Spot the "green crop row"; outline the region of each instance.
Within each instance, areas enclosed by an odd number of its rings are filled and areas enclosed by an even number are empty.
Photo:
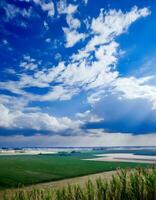
[[[13,194],[8,196],[9,195],[5,194],[3,200],[156,200],[156,169],[154,168],[150,169],[146,168],[138,168],[131,170],[121,170],[109,180],[98,178],[96,182],[88,181],[85,186],[75,185],[65,187],[60,189],[32,189],[31,191],[27,191],[23,189],[20,189]]]

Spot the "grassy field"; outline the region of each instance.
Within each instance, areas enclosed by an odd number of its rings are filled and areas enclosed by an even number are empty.
[[[21,189],[14,192],[12,189],[10,194],[6,193],[1,199],[8,200],[156,200],[156,170],[151,168],[152,169],[144,168],[137,168],[139,169],[127,170],[121,170],[110,178],[109,180],[105,179],[99,178],[94,182],[90,180],[83,186],[77,184],[75,185],[69,185],[63,188],[53,189],[55,188],[41,189],[37,189],[33,188],[32,190],[27,191],[29,190]]]
[[[118,168],[130,168],[140,166],[146,167],[148,164],[125,163],[113,162],[103,162],[93,161],[81,160],[82,156],[73,155],[68,156],[64,155],[45,155],[23,156],[0,156],[0,189],[18,187],[38,183],[64,179],[74,177],[90,174],[107,171],[114,170]]]

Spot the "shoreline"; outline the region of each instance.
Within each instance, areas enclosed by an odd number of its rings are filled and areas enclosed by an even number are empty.
[[[36,151],[38,150],[34,151],[20,151],[22,150],[18,151],[14,150],[16,151],[5,151],[1,152],[3,151],[0,152],[0,156],[7,156],[22,155],[33,155],[48,154],[56,154],[59,152],[55,151]]]
[[[104,161],[109,162],[109,161],[118,162],[128,162],[139,163],[143,163],[156,164],[156,156],[151,156],[141,155],[137,155],[129,153],[115,153],[113,154],[96,154],[94,158],[84,159],[85,160],[98,161],[102,161],[100,162]]]

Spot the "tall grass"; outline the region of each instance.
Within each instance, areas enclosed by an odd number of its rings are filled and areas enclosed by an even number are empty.
[[[5,194],[4,200],[156,200],[156,168],[151,169],[147,169],[138,168],[140,169],[126,170],[121,170],[109,180],[104,180],[106,179],[98,178],[95,183],[90,180],[83,186],[75,185],[73,186],[69,185],[61,189],[47,189],[43,190],[39,189],[34,189],[30,191],[23,190],[19,189],[15,194],[9,195]]]

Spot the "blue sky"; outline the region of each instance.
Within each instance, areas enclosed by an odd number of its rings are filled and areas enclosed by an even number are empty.
[[[156,59],[156,2],[152,0],[146,1],[132,0],[123,1],[125,0],[97,0],[96,2],[89,0],[58,1],[54,0],[1,0],[0,5],[0,59],[1,63],[0,68],[0,146],[96,146],[133,145],[154,145],[156,141],[156,71],[155,67]]]

